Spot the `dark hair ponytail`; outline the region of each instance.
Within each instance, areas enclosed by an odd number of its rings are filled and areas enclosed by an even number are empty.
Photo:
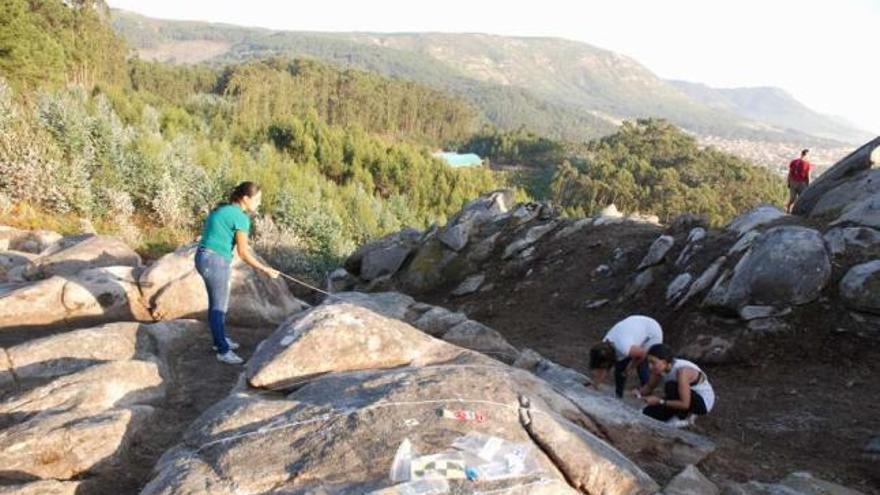
[[[602,341],[591,348],[589,355],[589,365],[590,369],[607,369],[614,365],[616,357],[614,347],[610,342]]]
[[[230,193],[227,201],[221,201],[213,208],[215,209],[232,204],[236,203],[245,197],[252,197],[260,192],[260,187],[255,183],[250,181],[246,181],[238,184]]]
[[[671,363],[674,361],[675,357],[673,349],[667,344],[659,343],[661,344],[656,344],[650,347],[648,351],[648,355],[667,362]]]
[[[248,180],[237,185],[230,194],[229,199],[229,203],[234,203],[238,202],[245,197],[252,197],[256,195],[260,192],[260,187],[255,183]]]

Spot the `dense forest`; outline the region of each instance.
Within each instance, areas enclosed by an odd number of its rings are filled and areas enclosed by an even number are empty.
[[[781,204],[785,199],[784,181],[771,172],[732,155],[710,148],[701,148],[694,138],[663,119],[644,119],[633,122],[624,122],[615,134],[585,143],[575,143],[553,140],[523,129],[507,132],[486,128],[475,134],[461,145],[461,149],[487,157],[495,166],[516,165],[525,170],[514,177],[516,183],[532,195],[551,199],[571,216],[594,215],[613,202],[622,211],[652,213],[664,220],[686,212],[704,215],[715,225],[725,222],[746,208],[762,202]]]
[[[122,235],[149,254],[160,253],[197,235],[202,219],[237,181],[255,180],[264,186],[264,216],[256,222],[258,248],[285,269],[318,276],[359,244],[405,226],[424,227],[444,220],[477,194],[506,185],[521,185],[534,199],[551,199],[573,215],[592,214],[612,202],[625,211],[654,212],[664,218],[686,211],[701,212],[718,223],[756,202],[782,200],[781,180],[734,157],[698,147],[694,139],[664,121],[650,120],[624,124],[616,134],[593,142],[562,142],[525,129],[503,132],[490,127],[477,128],[481,119],[468,101],[417,83],[304,59],[271,58],[219,66],[182,66],[142,61],[130,55],[108,25],[106,7],[101,1],[3,0],[0,27],[0,210],[6,223],[74,231],[85,218],[102,231]],[[477,152],[495,163],[522,164],[539,172],[540,184],[528,183],[518,176],[485,168],[452,169],[431,154],[442,147]]]

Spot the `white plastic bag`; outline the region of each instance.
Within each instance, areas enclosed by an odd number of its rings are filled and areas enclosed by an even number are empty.
[[[411,464],[414,454],[412,445],[408,438],[405,438],[398,447],[391,466],[389,477],[393,483],[398,483],[405,482],[410,480]]]

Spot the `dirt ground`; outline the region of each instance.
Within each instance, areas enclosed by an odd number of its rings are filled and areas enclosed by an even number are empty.
[[[776,334],[739,336],[734,362],[704,367],[719,397],[715,409],[707,416],[698,420],[695,430],[715,440],[719,449],[699,467],[716,482],[724,479],[775,482],[794,471],[809,471],[818,476],[870,494],[880,494],[880,464],[866,460],[862,450],[873,435],[880,434],[880,327],[869,328],[853,320],[834,300],[833,288],[815,303],[796,309],[788,318],[792,330]],[[674,273],[663,274],[642,296],[617,302],[629,276],[659,232],[658,228],[605,226],[575,234],[561,242],[544,242],[533,262],[513,270],[500,263],[485,270],[492,290],[460,298],[449,298],[446,291],[420,298],[463,312],[499,331],[517,348],[529,347],[562,364],[587,373],[587,351],[615,322],[631,314],[645,314],[661,321],[669,344],[680,347],[698,334],[734,337],[745,331],[739,320],[712,316],[698,308],[699,298],[675,312],[665,304],[665,289]],[[730,244],[730,240],[712,235],[694,262],[698,274]],[[614,258],[615,249],[624,253],[611,276],[597,275],[594,270]],[[595,309],[587,309],[584,302],[610,298],[610,303]],[[679,249],[684,239],[676,237]]]
[[[133,436],[130,450],[118,465],[100,477],[101,482],[89,484],[82,493],[101,495],[116,495],[124,493],[137,493],[149,481],[153,467],[161,456],[180,441],[181,436],[193,422],[207,409],[227,396],[244,370],[243,365],[231,365],[218,362],[211,348],[211,337],[206,331],[206,335],[194,336],[178,347],[170,359],[173,376],[173,384],[164,401],[155,404],[156,412],[146,427]],[[242,345],[236,353],[247,360],[252,355],[258,344],[273,332],[276,328],[251,329],[227,327],[228,337]]]

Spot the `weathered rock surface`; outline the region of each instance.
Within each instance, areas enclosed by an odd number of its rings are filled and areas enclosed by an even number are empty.
[[[357,292],[336,293],[328,303],[342,302],[347,303],[365,308],[392,319],[403,320],[408,321],[412,315],[410,309],[415,304],[415,300],[411,296],[396,292],[375,292],[371,293]]]
[[[675,262],[675,266],[680,269],[686,268],[697,253],[703,249],[703,242],[707,235],[706,230],[702,227],[694,227],[689,233],[685,247],[681,252]]]
[[[457,215],[451,219],[450,224],[453,225],[463,222],[472,222],[478,225],[507,213],[512,210],[515,204],[515,191],[508,189],[502,189],[482,196],[467,203]]]
[[[188,245],[162,257],[144,271],[139,280],[144,303],[149,309],[153,318],[157,320],[171,320],[183,318],[207,319],[208,298],[203,280],[196,271],[194,264],[196,245]],[[307,306],[293,296],[282,279],[272,279],[258,273],[236,257],[232,265],[230,298],[227,320],[230,324],[249,326],[276,325],[292,314],[302,310]]]
[[[575,221],[561,229],[554,235],[554,239],[560,239],[568,237],[592,225],[593,223],[593,218],[582,218]]]
[[[348,272],[367,281],[396,273],[417,245],[422,233],[414,229],[405,229],[399,232],[387,235],[356,250],[345,262],[345,267]]]
[[[571,485],[589,493],[626,494],[654,493],[658,488],[651,478],[592,432],[580,426],[593,423],[543,381],[529,373],[432,338],[407,325],[347,303],[333,303],[294,317],[260,347],[248,367],[249,385],[264,388],[299,382],[300,386],[288,394],[250,388],[245,385],[203,415],[187,432],[180,445],[163,456],[143,494],[221,493],[254,494],[267,492],[312,493],[318,490],[346,493],[367,493],[393,484],[388,475],[397,446],[407,438],[420,455],[448,451],[456,440],[479,433],[503,439],[501,446],[516,444],[529,460],[513,477],[491,483],[448,480],[461,493],[497,489],[509,493],[573,493]],[[480,420],[462,421],[442,411],[471,410]],[[318,340],[322,340],[319,358],[314,357]],[[387,348],[385,353],[373,353],[374,346]]]
[[[836,220],[831,225],[856,225],[880,229],[880,194],[877,194],[856,204],[846,211]]]
[[[461,349],[437,340],[400,321],[386,317],[362,307],[344,303],[333,303],[296,316],[284,324],[271,336],[259,346],[247,366],[247,376],[251,386],[259,388],[284,388],[325,373],[387,368],[452,361],[461,355]]]
[[[10,291],[0,295],[0,330],[6,328],[95,324],[110,321],[152,321],[151,317],[142,304],[136,277],[136,269],[128,266],[98,268],[84,270],[73,276],[54,276],[48,279],[22,285]]]
[[[63,482],[54,480],[44,480],[18,485],[0,486],[0,495],[74,495],[80,492],[81,482],[67,481]]]
[[[714,261],[690,286],[684,296],[680,299],[676,305],[677,310],[694,297],[711,286],[716,280],[721,269],[727,261],[727,256],[721,256]]]
[[[836,217],[869,198],[877,196],[880,192],[880,169],[874,169],[860,172],[838,186],[825,192],[809,213],[809,217]]]
[[[0,361],[8,355],[6,371],[0,362],[0,383],[5,373],[20,381],[35,378],[49,378],[73,373],[97,364],[112,361],[123,361],[138,358],[150,359],[157,352],[161,355],[166,344],[186,334],[200,332],[207,333],[208,329],[204,323],[193,320],[178,320],[171,322],[150,324],[131,322],[117,322],[96,327],[66,332],[26,342],[0,351]]]
[[[17,251],[0,251],[0,283],[17,282],[25,282],[24,274],[27,269],[33,264],[33,260],[38,256],[30,253]]]
[[[443,335],[443,340],[464,348],[471,349],[508,363],[514,362],[518,356],[518,351],[510,344],[495,330],[473,320],[467,320],[453,327]]]
[[[462,296],[474,293],[480,288],[485,280],[485,274],[477,274],[467,278],[457,287],[451,292],[451,295],[456,296]]]
[[[857,227],[847,227],[843,228],[837,227],[826,232],[824,236],[828,249],[832,256],[839,257],[846,255],[854,256],[858,258],[880,258],[880,231],[871,228]]]
[[[679,354],[684,358],[700,364],[723,364],[731,361],[733,357],[734,342],[728,339],[716,336],[698,335],[693,341],[680,349]]]
[[[810,184],[808,188],[803,192],[794,206],[793,212],[798,215],[811,215],[814,209],[827,193],[849,182],[856,181],[867,171],[880,162],[880,137],[862,146],[839,161]]]
[[[765,318],[773,318],[787,315],[791,313],[791,309],[787,307],[783,308],[778,308],[771,306],[759,306],[754,305],[750,306],[744,306],[739,309],[739,315],[742,320],[748,321]]]
[[[873,313],[880,314],[880,260],[875,260],[852,267],[843,278],[840,283],[839,292],[844,304],[851,309]]]
[[[733,257],[749,249],[753,243],[761,234],[760,232],[753,230],[742,235],[732,247],[728,250],[727,255],[729,257]]]
[[[632,298],[638,296],[654,283],[657,267],[650,267],[638,273],[630,283],[625,288],[621,297],[624,299]]]
[[[44,385],[14,395],[0,402],[0,423],[22,421],[37,414],[56,411],[99,412],[117,406],[124,406],[150,402],[164,395],[163,382],[157,363],[135,360],[125,360],[99,364],[58,378]]]
[[[433,307],[410,323],[420,330],[434,337],[440,337],[453,327],[467,320],[467,316],[463,313],[457,312],[453,312],[441,307]]]
[[[648,267],[656,265],[662,262],[676,241],[672,236],[666,235],[662,235],[655,240],[651,245],[648,252],[637,267],[637,270],[641,270]]]
[[[449,248],[455,251],[459,251],[467,245],[473,225],[472,226],[472,221],[464,221],[451,226],[443,230],[439,235],[438,239]]]
[[[522,236],[509,244],[505,249],[502,255],[502,259],[508,259],[520,253],[534,244],[558,225],[556,221],[532,227]]]
[[[0,251],[10,250],[24,252],[34,254],[38,254],[63,237],[59,234],[54,232],[43,230],[26,230],[18,229],[0,224]]]
[[[85,488],[78,483],[57,483],[50,480],[90,479],[115,469],[126,454],[133,439],[154,413],[154,407],[169,390],[169,352],[182,338],[195,332],[208,333],[205,325],[195,320],[153,324],[119,323],[53,335],[0,350],[0,383],[7,376],[0,405],[0,485],[13,481],[32,482],[20,486],[21,493],[61,493],[82,492]]]
[[[746,483],[729,483],[724,486],[721,492],[722,495],[863,495],[862,493],[851,489],[816,478],[805,472],[796,472],[789,475],[777,484],[764,483],[753,481]]]
[[[475,271],[475,265],[465,256],[461,256],[456,252],[446,248],[444,244],[435,238],[431,238],[420,246],[412,260],[400,274],[400,280],[407,293],[420,294],[453,283],[459,283],[466,277]]]
[[[701,473],[695,466],[692,465],[687,467],[667,484],[663,491],[663,495],[718,495],[720,492],[719,488]]]
[[[89,236],[69,246],[48,254],[44,254],[33,260],[32,264],[25,272],[25,277],[30,280],[36,280],[48,278],[56,275],[63,276],[73,276],[84,270],[94,268],[120,266],[139,267],[141,263],[141,258],[134,250],[118,238],[106,236]]]
[[[668,305],[673,303],[681,297],[687,290],[691,283],[693,278],[689,273],[682,273],[677,276],[669,285],[666,292],[666,300]]]
[[[770,229],[758,238],[736,266],[730,279],[721,290],[717,302],[720,306],[735,310],[748,304],[778,306],[801,305],[816,299],[830,278],[831,266],[822,235],[813,229],[795,226],[783,226]]]
[[[364,280],[369,281],[376,279],[380,277],[396,273],[413,250],[413,246],[399,244],[384,248],[373,250],[364,255],[360,275]]]
[[[777,207],[769,205],[762,205],[737,217],[725,227],[728,230],[736,232],[742,235],[758,227],[766,225],[784,217],[785,213]]]
[[[70,479],[87,472],[93,472],[100,469],[101,464],[116,460],[125,449],[132,433],[141,427],[154,410],[150,406],[139,405],[113,409],[97,413],[74,411],[55,412],[50,410],[36,415],[25,421],[0,431],[0,463],[4,468],[1,478],[26,481],[36,478]]]

